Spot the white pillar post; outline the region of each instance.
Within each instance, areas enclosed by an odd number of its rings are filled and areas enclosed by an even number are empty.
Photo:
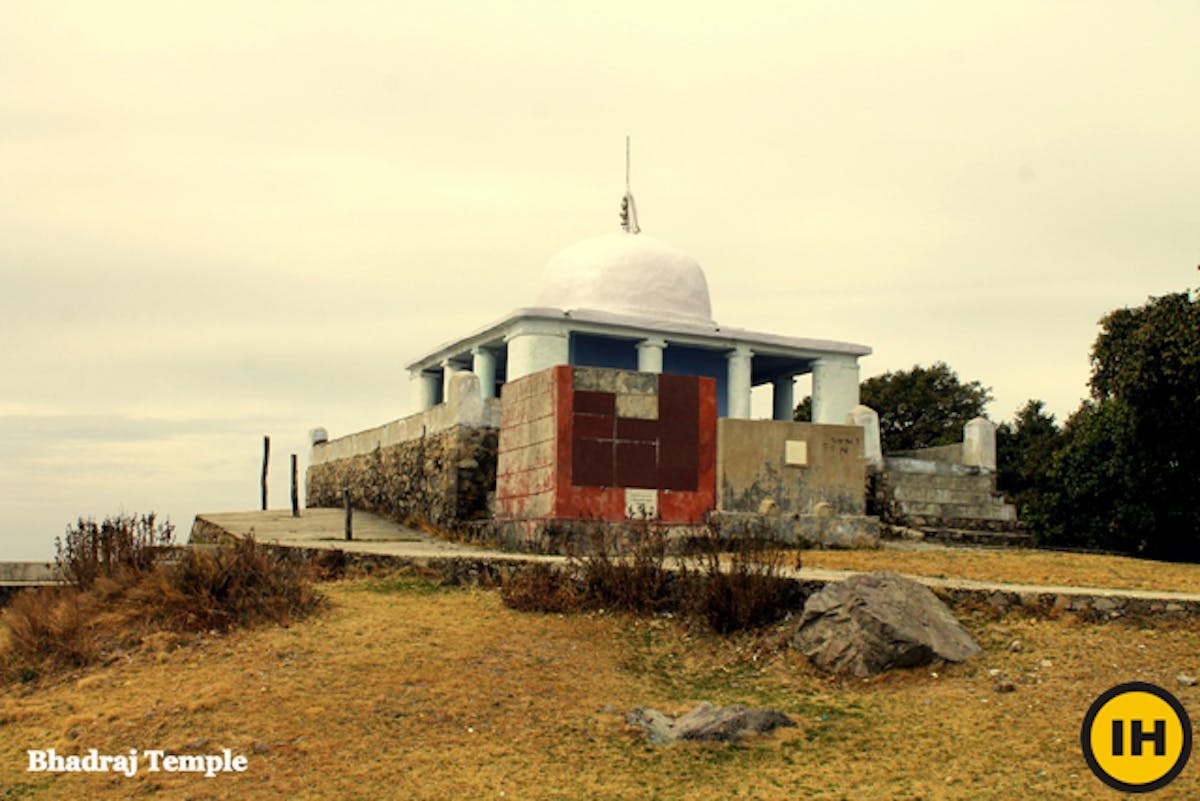
[[[650,338],[637,343],[638,371],[652,373],[662,373],[663,367],[663,351],[667,345],[666,340]]]
[[[867,464],[876,468],[883,468],[884,462],[881,447],[881,440],[878,415],[876,411],[864,405],[857,405],[847,415],[846,424],[859,426],[863,429],[864,445],[864,459]]]
[[[813,389],[812,394],[812,422],[820,424],[844,424],[847,416],[853,408],[859,404],[859,367],[855,356],[827,356],[819,359],[814,363],[812,374]]]
[[[415,411],[425,411],[438,404],[439,377],[436,373],[432,373],[422,370],[413,370],[410,375],[410,382],[411,402]]]
[[[974,466],[989,472],[995,472],[997,468],[996,457],[996,446],[995,425],[984,417],[976,417],[964,425],[963,463],[969,466]]]
[[[531,321],[519,325],[505,337],[507,348],[507,359],[506,382],[558,365],[569,364],[569,331],[562,327],[551,322]]]
[[[779,376],[773,379],[773,419],[779,421],[790,421],[794,419],[794,375]]]
[[[751,369],[753,352],[746,346],[740,345],[727,354],[727,417],[734,419],[746,419],[750,417],[751,395]]]
[[[472,371],[478,376],[479,380],[481,397],[487,399],[495,397],[495,384],[496,360],[494,352],[481,346],[472,348]]]

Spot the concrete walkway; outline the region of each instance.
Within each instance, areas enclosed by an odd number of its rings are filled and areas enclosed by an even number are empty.
[[[253,533],[259,542],[293,547],[335,549],[415,561],[463,559],[475,562],[564,562],[566,557],[499,551],[444,540],[366,512],[354,511],[352,542],[344,539],[344,511],[335,509],[305,509],[297,519],[286,510],[219,513],[197,515],[192,536],[199,540],[220,531],[238,537]],[[1089,608],[1108,614],[1125,610],[1142,614],[1172,613],[1200,615],[1200,594],[1163,591],[1094,587],[1020,584],[910,575],[913,580],[939,590],[951,599],[984,601],[1000,608],[1019,605],[1048,607],[1078,611]],[[859,571],[813,568],[784,571],[798,580],[819,584],[840,581]]]

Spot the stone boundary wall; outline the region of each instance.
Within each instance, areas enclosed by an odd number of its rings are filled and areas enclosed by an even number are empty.
[[[367,454],[377,449],[412,441],[458,426],[467,426],[498,429],[500,424],[500,399],[482,399],[478,397],[477,378],[474,385],[475,393],[470,392],[470,387],[463,387],[464,379],[475,379],[473,375],[463,374],[455,377],[452,387],[466,390],[454,394],[448,402],[374,428],[315,444],[312,449],[310,465],[318,465]]]
[[[890,458],[904,458],[954,464],[963,464],[963,442],[947,445],[904,451],[897,451],[886,454]]]
[[[451,529],[465,522],[488,519],[496,478],[498,429],[494,427],[458,425],[438,431],[334,459],[328,459],[309,465],[306,478],[306,507],[341,508],[343,488],[350,489],[352,506],[399,522],[425,521],[441,528]]]
[[[1096,623],[1126,619],[1133,621],[1192,620],[1200,618],[1200,602],[1189,600],[1174,601],[1135,595],[1122,595],[1120,590],[1108,590],[1102,594],[1086,589],[1058,588],[1052,591],[1017,592],[994,588],[951,586],[944,580],[926,584],[935,595],[949,606],[972,610],[987,610],[999,615],[1007,614],[1052,615],[1073,614],[1082,623]],[[510,557],[412,557],[349,551],[342,551],[346,566],[373,572],[415,567],[434,571],[448,585],[495,588],[514,575],[535,565],[550,563],[570,569],[569,560],[559,557],[514,556]],[[287,550],[297,560],[319,559],[338,548],[305,548],[283,545],[266,545],[271,548]],[[799,585],[801,598],[805,598],[832,583],[831,579],[805,577],[786,579]]]

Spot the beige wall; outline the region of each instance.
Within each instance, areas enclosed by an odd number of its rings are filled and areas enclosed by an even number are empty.
[[[865,511],[865,466],[862,427],[765,420],[738,420],[726,418],[718,421],[717,476],[718,508],[725,511],[759,512],[764,499],[774,500],[785,514],[809,515],[818,513],[817,504],[829,503],[834,514],[862,515]],[[788,441],[805,444],[807,466],[788,465],[785,457]]]

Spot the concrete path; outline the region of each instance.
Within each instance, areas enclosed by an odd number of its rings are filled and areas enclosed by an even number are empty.
[[[487,549],[466,544],[449,542],[369,513],[355,511],[353,519],[354,541],[344,540],[344,512],[336,509],[305,509],[299,518],[293,518],[288,510],[218,513],[197,515],[192,534],[211,525],[238,537],[253,532],[257,541],[295,547],[337,549],[417,560],[462,558],[477,561],[528,561],[563,562],[565,557],[528,554]],[[987,600],[1004,607],[1021,603],[1052,605],[1065,610],[1092,607],[1108,612],[1129,606],[1139,612],[1182,612],[1200,614],[1200,594],[1163,591],[1094,587],[1020,584],[910,575],[912,579],[955,596]],[[859,571],[812,568],[785,571],[790,575],[805,582],[826,583],[843,580]]]
[[[47,562],[0,562],[0,586],[22,587],[27,586],[41,586],[49,584],[61,583],[55,571],[53,563]]]

